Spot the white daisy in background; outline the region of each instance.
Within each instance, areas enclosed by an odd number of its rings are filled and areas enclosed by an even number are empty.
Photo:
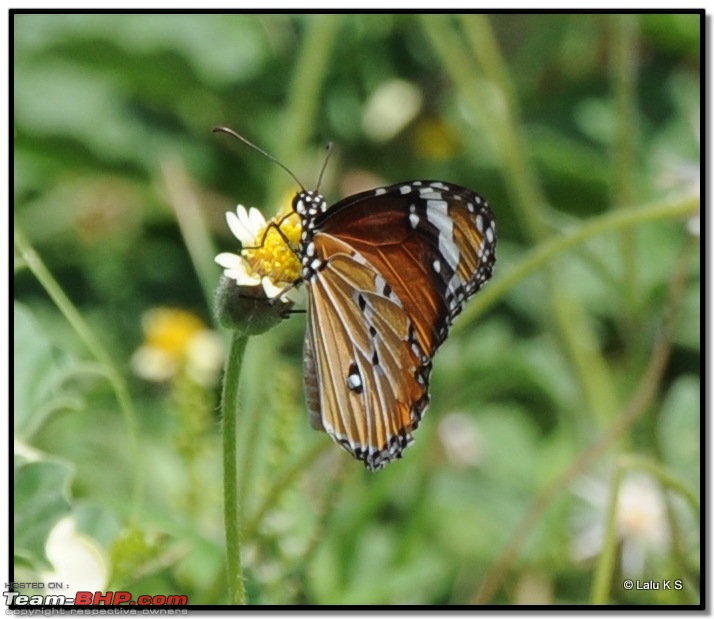
[[[648,556],[664,555],[670,549],[670,533],[665,500],[661,487],[650,477],[640,473],[627,473],[620,485],[617,500],[615,523],[617,530],[617,539],[620,546],[622,571],[628,577],[642,576]],[[575,532],[572,542],[572,554],[576,560],[585,560],[596,556],[601,552],[604,540],[612,480],[603,478],[585,477],[576,488],[575,493],[584,500],[573,520]]]
[[[259,210],[252,207],[248,210],[242,205],[238,205],[235,212],[226,212],[227,223],[233,234],[240,242],[243,248],[240,254],[225,252],[216,256],[215,261],[224,268],[224,275],[235,281],[238,286],[253,287],[261,286],[266,297],[271,299],[279,296],[282,302],[289,302],[288,294],[282,294],[286,288],[291,287],[300,276],[301,265],[292,248],[299,246],[301,230],[299,217],[287,210],[283,210],[268,223]],[[286,244],[286,238],[292,246]]]
[[[401,79],[389,79],[378,85],[366,102],[362,119],[362,126],[366,135],[373,140],[379,142],[386,142],[394,138],[418,116],[423,106],[424,95],[415,84]]]
[[[484,440],[476,422],[471,415],[460,412],[454,412],[444,415],[438,422],[438,434],[442,445],[449,460],[454,467],[461,468],[477,467],[482,463],[484,456]]]

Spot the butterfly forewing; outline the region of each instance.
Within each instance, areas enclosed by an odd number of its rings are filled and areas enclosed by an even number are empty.
[[[315,227],[321,233],[329,233],[344,241],[366,259],[382,277],[394,295],[399,299],[414,323],[419,341],[425,353],[432,355],[445,337],[451,321],[461,310],[465,301],[490,277],[495,259],[495,226],[492,214],[485,200],[477,194],[465,188],[436,181],[416,181],[356,194],[336,204],[315,220]]]
[[[415,181],[353,195],[323,212],[302,213],[304,234],[301,249],[303,276],[309,287],[309,323],[305,346],[305,381],[312,426],[324,430],[370,469],[376,469],[400,456],[403,449],[409,445],[429,401],[428,387],[433,355],[444,340],[454,317],[460,313],[466,300],[490,277],[495,258],[495,223],[486,201],[468,189],[435,181]]]

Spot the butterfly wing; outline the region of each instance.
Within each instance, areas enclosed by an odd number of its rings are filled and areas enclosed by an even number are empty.
[[[356,458],[363,460],[368,469],[377,469],[400,455],[402,451],[412,440],[411,433],[428,401],[427,384],[428,375],[421,366],[421,357],[411,345],[415,336],[408,316],[397,300],[379,292],[378,285],[381,276],[347,246],[333,238],[324,236],[319,240],[328,264],[310,284],[308,319],[310,326],[305,341],[305,380],[312,426],[327,432]]]
[[[396,458],[410,442],[429,401],[428,386],[432,358],[464,304],[490,276],[495,258],[495,227],[490,209],[483,198],[467,189],[434,181],[417,181],[357,194],[337,204],[315,219],[314,250],[323,265],[309,283],[309,322],[305,352],[306,389],[313,427],[323,429],[369,468],[375,469]]]
[[[357,194],[337,203],[316,219],[315,226],[320,232],[329,233],[343,241],[367,259],[393,293],[402,303],[415,324],[420,345],[427,354],[433,355],[446,336],[451,322],[461,311],[466,301],[490,278],[495,260],[496,233],[493,215],[485,199],[468,189],[438,181],[413,181]]]

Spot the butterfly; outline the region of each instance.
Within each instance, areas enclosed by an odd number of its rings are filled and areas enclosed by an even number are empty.
[[[294,248],[301,265],[300,280],[308,289],[307,327],[304,344],[304,384],[311,427],[325,432],[370,470],[377,470],[402,456],[429,405],[429,384],[433,357],[448,335],[449,328],[468,300],[490,279],[495,262],[496,232],[494,216],[486,200],[475,192],[455,184],[439,181],[416,180],[365,191],[345,198],[329,207],[322,193],[301,189],[291,203],[301,222],[300,244]]]

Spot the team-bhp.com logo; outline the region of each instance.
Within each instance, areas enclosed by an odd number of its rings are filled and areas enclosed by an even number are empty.
[[[127,591],[92,592],[86,591],[77,592],[74,597],[67,597],[63,595],[29,595],[20,593],[16,591],[5,591],[3,593],[7,605],[23,606],[30,605],[65,606],[119,605],[160,606],[184,606],[188,604],[188,599],[186,595],[139,595],[135,600],[133,595]]]

